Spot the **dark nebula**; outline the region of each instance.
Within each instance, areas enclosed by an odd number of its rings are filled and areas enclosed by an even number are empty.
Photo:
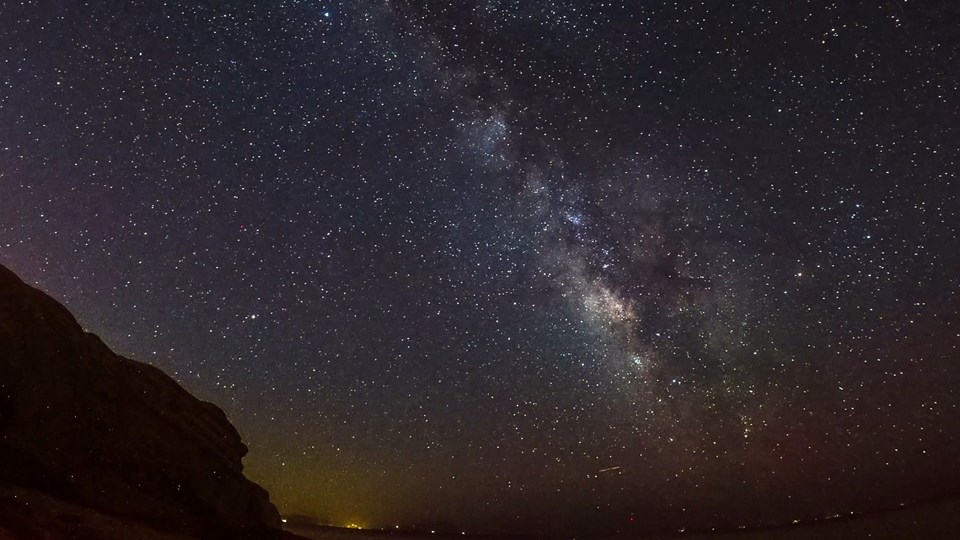
[[[160,367],[197,395],[223,407],[250,446],[246,473],[269,490],[281,512],[373,527],[441,523],[478,531],[610,531],[763,525],[882,509],[957,492],[960,487],[960,236],[960,90],[958,84],[960,10],[955,2],[511,2],[287,1],[271,2],[16,2],[0,6],[0,261],[63,302],[117,351]]]

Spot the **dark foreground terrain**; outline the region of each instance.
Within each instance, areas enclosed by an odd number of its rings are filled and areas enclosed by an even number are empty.
[[[690,532],[671,534],[632,536],[608,536],[599,538],[640,538],[651,540],[848,540],[862,539],[883,540],[955,540],[960,538],[960,498],[950,498],[884,512],[826,520],[787,526],[723,532]],[[448,540],[456,539],[489,540],[524,540],[523,536],[506,537],[447,534],[413,534],[372,531],[360,531],[348,529],[287,524],[286,529],[301,536],[317,540]]]
[[[280,518],[266,491],[244,477],[242,459],[248,450],[220,408],[195,398],[159,369],[114,354],[98,337],[83,330],[67,309],[45,294],[29,286],[0,265],[0,538],[263,538],[280,535]]]

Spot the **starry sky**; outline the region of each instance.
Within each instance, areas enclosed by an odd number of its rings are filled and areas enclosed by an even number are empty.
[[[43,1],[3,2],[0,11],[0,262],[62,301],[119,353],[160,366],[193,393],[222,407],[248,442],[247,474],[270,491],[281,512],[373,527],[441,523],[471,531],[616,531],[772,524],[878,509],[955,492],[960,484],[960,214],[960,35],[960,7],[950,0],[867,2],[682,2],[336,0],[103,2]]]

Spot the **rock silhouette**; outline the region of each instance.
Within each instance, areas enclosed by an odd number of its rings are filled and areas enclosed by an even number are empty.
[[[30,500],[56,501],[55,505],[86,509],[106,519],[175,535],[205,538],[266,537],[280,535],[280,518],[266,491],[243,476],[242,458],[248,450],[220,408],[195,398],[159,369],[114,354],[97,336],[84,331],[65,307],[0,266],[0,539],[4,536],[4,523],[18,523],[22,534],[34,534],[29,513],[41,505]]]

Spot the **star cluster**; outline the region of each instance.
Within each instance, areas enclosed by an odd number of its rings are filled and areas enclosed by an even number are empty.
[[[960,483],[958,398],[960,327],[960,165],[960,95],[955,72],[960,14],[951,3],[727,2],[452,1],[275,2],[17,3],[0,7],[0,261],[60,299],[117,351],[163,368],[192,392],[223,407],[248,442],[247,473],[270,491],[281,512],[378,527],[439,523],[479,531],[610,531],[758,525],[884,508],[954,492]]]

